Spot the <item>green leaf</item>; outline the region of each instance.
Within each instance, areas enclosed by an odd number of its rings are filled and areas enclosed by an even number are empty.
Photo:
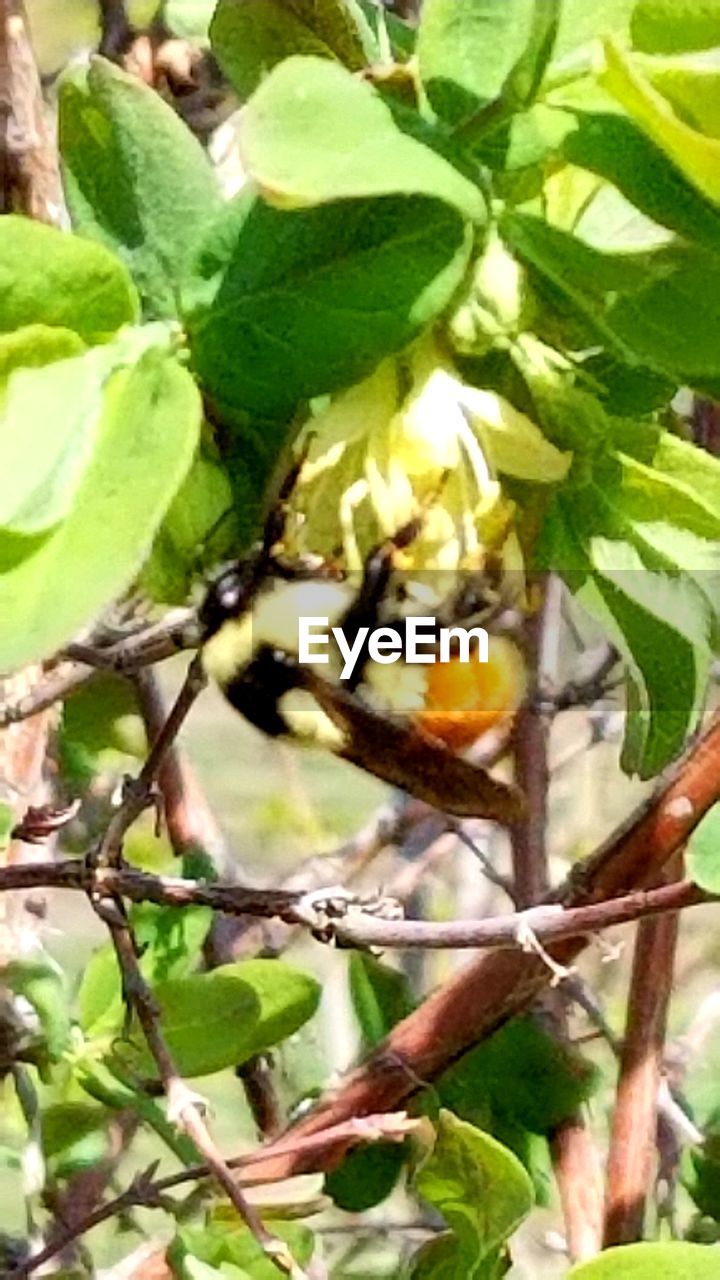
[[[622,357],[630,366],[642,364],[681,383],[712,390],[720,377],[720,268],[717,256],[698,248],[670,247],[643,254],[604,254],[531,215],[511,214],[504,217],[501,230],[516,254],[538,272],[538,284],[542,290],[543,277],[593,325],[614,355]],[[705,300],[702,310],[697,305],[698,296]]]
[[[664,151],[680,171],[703,195],[716,204],[720,204],[720,140],[709,138],[693,129],[676,116],[668,102],[641,73],[628,57],[621,52],[612,41],[605,42],[606,65],[599,75],[599,80],[603,87],[616,98],[647,135]]]
[[[223,406],[277,418],[290,417],[298,401],[362,380],[385,355],[404,346],[446,307],[462,278],[470,254],[470,236],[458,213],[443,203],[415,197],[338,203],[312,210],[284,213],[246,195],[228,207],[209,234],[195,265],[195,283],[186,298],[187,322],[194,365],[210,398]],[[264,440],[278,438],[278,450],[282,441],[277,429]]]
[[[447,202],[467,218],[482,223],[487,211],[481,191],[440,155],[400,130],[387,103],[372,86],[337,64],[313,57],[292,57],[275,68],[253,96],[242,115],[240,141],[244,164],[268,200],[282,208],[298,208],[330,201],[392,195],[423,195]]]
[[[242,99],[248,98],[274,66],[293,55],[309,55],[337,60],[353,71],[359,71],[377,56],[377,47],[370,27],[359,4],[354,0],[219,0],[211,26],[212,47],[218,61]]]
[[[630,29],[632,41],[635,48],[649,53],[668,53],[704,49],[720,45],[720,0],[638,0],[633,11]]]
[[[532,1187],[528,1175],[514,1155],[489,1135],[444,1110],[439,1115],[436,1144],[432,1153],[417,1175],[416,1188],[420,1196],[434,1206],[443,1216],[454,1234],[456,1273],[470,1280],[488,1273],[481,1270],[481,1265],[493,1259],[509,1236],[514,1232],[533,1206]],[[417,1274],[430,1277],[433,1273],[426,1264]],[[444,1254],[449,1246],[443,1241],[441,1247]]]
[[[103,1108],[79,1102],[65,1102],[47,1107],[42,1113],[42,1131],[43,1153],[52,1166],[53,1178],[67,1178],[80,1171],[94,1167],[108,1153],[107,1114]]]
[[[114,371],[136,362],[143,348],[157,340],[152,327],[122,332],[113,342],[38,368],[18,368],[9,376],[0,413],[0,528],[28,536],[43,533],[64,518],[70,510],[81,479],[91,457],[102,412],[105,388]]]
[[[177,311],[177,298],[188,258],[206,225],[220,206],[219,191],[209,160],[192,134],[155,91],[102,58],[94,58],[84,80],[66,79],[60,90],[59,132],[66,196],[74,227],[83,234],[112,248],[128,266],[149,313],[159,317],[173,317]]]
[[[55,362],[81,354],[86,348],[81,338],[73,330],[31,323],[0,337],[0,380],[4,383],[15,370],[22,368],[42,368]]]
[[[679,116],[700,132],[714,138],[720,138],[720,72],[717,65],[707,65],[692,56],[688,57],[635,59],[647,78],[673,106]]]
[[[715,804],[703,818],[693,833],[688,846],[686,858],[687,874],[701,888],[710,893],[720,893],[720,805]]]
[[[181,1074],[190,1077],[201,1076],[239,1064],[290,1036],[313,1015],[320,999],[320,986],[314,979],[279,960],[251,960],[240,963],[225,965],[210,972],[161,983],[154,987],[164,1035]],[[140,1049],[140,1069],[152,1075],[155,1069],[147,1049]]]
[[[561,148],[563,156],[571,163],[588,169],[613,183],[639,209],[650,218],[687,239],[716,251],[720,246],[720,211],[703,196],[656,144],[652,141],[628,118],[610,113],[581,113],[576,117],[577,127],[567,133]]]
[[[499,1119],[537,1134],[547,1135],[591,1097],[598,1085],[598,1076],[591,1064],[578,1053],[549,1035],[533,1017],[515,1017],[482,1044],[465,1055],[442,1076],[438,1087],[441,1101],[463,1118],[476,1123]]]
[[[175,1276],[182,1280],[198,1280],[208,1274],[242,1280],[277,1280],[277,1269],[246,1226],[238,1221],[237,1225],[210,1220],[205,1227],[183,1227],[169,1246],[168,1255]],[[315,1248],[312,1232],[303,1224],[268,1219],[265,1224],[271,1234],[285,1241],[298,1266],[305,1268],[310,1262]],[[210,1268],[210,1271],[198,1270],[197,1266]]]
[[[0,538],[0,609],[4,622],[0,645],[0,669],[10,670],[53,653],[130,584],[177,489],[189,467],[198,439],[201,413],[199,394],[190,376],[168,353],[156,349],[146,352],[134,367],[116,372],[107,385],[94,450],[77,489],[70,513],[47,537],[30,539],[4,533]]]
[[[88,343],[101,341],[125,324],[135,322],[138,312],[137,295],[127,272],[120,261],[103,247],[35,221],[8,214],[0,223],[0,331],[16,330],[23,326],[39,324],[72,330]]]
[[[680,1242],[666,1243],[643,1243],[613,1248],[592,1260],[572,1268],[566,1280],[713,1280],[717,1274],[717,1250],[706,1246]]]
[[[632,696],[622,760],[624,769],[651,778],[680,751],[697,722],[705,690],[710,659],[708,606],[690,576],[650,571],[632,543],[614,538],[603,536],[598,530],[610,528],[617,519],[638,545],[642,545],[642,529],[634,530],[617,503],[617,485],[607,476],[597,484],[596,503],[588,489],[581,504],[573,494],[559,495],[554,509],[546,519],[540,558],[566,577],[581,605],[603,625],[609,637],[624,656]]]
[[[177,37],[206,44],[209,40],[210,26],[216,7],[216,0],[164,0],[162,16],[163,24],[171,34]]]
[[[431,106],[438,115],[451,124],[459,125],[501,94],[505,80],[524,52],[534,13],[534,0],[506,0],[501,5],[494,0],[425,0],[417,43],[417,52],[420,75]]]
[[[240,541],[237,519],[233,510],[233,493],[227,470],[201,451],[196,457],[188,474],[175,497],[155,539],[150,557],[143,569],[140,581],[143,590],[153,601],[180,605],[187,601],[193,586],[201,575],[238,552]]]
[[[367,952],[352,951],[349,962],[349,984],[353,1007],[367,1045],[372,1048],[384,1039],[395,1024],[409,1014],[414,1006],[407,978],[402,972],[378,960]]]
[[[70,1014],[64,973],[55,960],[46,952],[39,951],[25,959],[12,961],[3,968],[3,982],[13,992],[24,997],[34,1007],[42,1029],[47,1056],[51,1062],[59,1061],[68,1043],[70,1032]]]
[[[564,0],[555,47],[555,62],[561,61],[564,65],[578,63],[578,55],[586,54],[590,45],[601,35],[615,34],[619,37],[626,37],[631,15],[637,0],[600,0],[590,5],[587,0]],[[585,70],[588,59],[581,66]]]
[[[407,1156],[404,1144],[385,1142],[374,1142],[350,1151],[338,1167],[326,1176],[324,1187],[338,1208],[350,1213],[363,1213],[385,1200],[391,1194],[397,1183]]]

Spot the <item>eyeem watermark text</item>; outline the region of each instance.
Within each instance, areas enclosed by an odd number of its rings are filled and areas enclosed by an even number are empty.
[[[301,664],[328,664],[330,660],[328,650],[332,638],[343,660],[340,678],[345,681],[351,677],[359,659],[366,654],[372,662],[389,665],[400,660],[411,665],[449,662],[452,657],[466,663],[471,660],[471,646],[476,650],[476,661],[488,663],[488,633],[484,628],[438,627],[434,617],[410,617],[404,622],[402,631],[389,627],[379,627],[372,630],[366,626],[360,628],[349,643],[341,627],[329,627],[328,617],[300,617],[298,621],[298,657]]]

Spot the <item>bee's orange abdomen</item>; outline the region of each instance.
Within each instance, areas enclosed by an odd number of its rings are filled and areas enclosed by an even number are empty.
[[[489,636],[489,662],[481,663],[473,650],[469,662],[463,662],[455,656],[445,663],[435,663],[427,668],[427,688],[425,708],[418,718],[420,726],[456,750],[466,748],[488,730],[511,719],[522,701],[525,691],[525,668],[521,653],[513,641],[505,637]]]

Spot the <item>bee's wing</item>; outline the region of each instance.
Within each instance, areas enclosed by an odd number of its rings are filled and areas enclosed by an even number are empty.
[[[403,718],[377,714],[352,693],[332,684],[306,667],[302,669],[301,682],[329,718],[343,734],[344,744],[337,754],[382,780],[405,791],[438,809],[458,817],[491,819],[505,824],[516,821],[522,816],[524,805],[522,794],[517,788],[494,779],[485,769],[455,754],[440,741]]]

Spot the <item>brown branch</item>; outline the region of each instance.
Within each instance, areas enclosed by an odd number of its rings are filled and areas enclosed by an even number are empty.
[[[21,0],[0,0],[0,213],[19,212],[43,222],[56,225],[61,219],[64,206],[57,153],[46,115],[38,71],[31,45],[25,7]]]
[[[153,994],[140,969],[135,941],[124,913],[116,900],[92,898],[96,911],[108,926],[122,976],[124,996],[137,1016],[149,1049],[156,1064],[167,1102],[168,1117],[191,1138],[205,1162],[212,1176],[244,1221],[268,1258],[283,1273],[300,1275],[285,1244],[268,1231],[255,1207],[249,1203],[211,1136],[200,1109],[202,1102],[188,1087],[178,1071],[160,1027],[159,1012]]]
[[[531,907],[547,893],[550,883],[547,843],[548,796],[550,781],[548,754],[551,722],[555,710],[542,695],[556,678],[556,658],[562,615],[562,583],[550,574],[536,584],[542,605],[524,622],[524,646],[529,685],[525,702],[517,718],[513,738],[516,780],[526,799],[525,815],[511,828],[514,897],[519,906]],[[551,1136],[550,1152],[564,1218],[568,1254],[572,1261],[584,1260],[599,1252],[602,1235],[603,1188],[597,1152],[583,1112],[579,1109],[558,1125]],[[546,992],[539,1014],[548,1025],[548,1030],[561,1044],[568,1041],[567,1015],[562,993],[556,990]]]
[[[293,1132],[304,1136],[358,1114],[395,1109],[426,1081],[432,1080],[468,1049],[484,1039],[516,1013],[526,1008],[551,977],[547,966],[539,956],[499,950],[478,959],[450,979],[407,1018],[398,1024],[385,1042],[330,1095],[296,1125]],[[556,897],[568,908],[605,900],[650,884],[720,795],[720,719],[716,718],[655,796],[634,815],[592,858],[572,873]],[[579,937],[556,944],[551,952],[556,962],[569,964],[586,944]],[[289,1165],[281,1159],[269,1166],[274,1172]]]
[[[641,921],[638,927],[628,1003],[626,1031],[620,1055],[620,1068],[607,1169],[607,1190],[604,1239],[605,1247],[634,1242],[642,1238],[647,1201],[651,1188],[657,1152],[658,1094],[661,1078],[668,1006],[672,987],[678,928],[677,912],[658,919]]]
[[[0,892],[18,889],[54,888],[119,896],[134,902],[147,902],[176,907],[204,906],[231,916],[279,920],[323,933],[322,940],[357,948],[492,949],[523,950],[528,929],[543,944],[589,936],[615,926],[720,900],[687,881],[636,891],[607,901],[566,908],[557,903],[543,904],[522,912],[499,917],[445,922],[383,918],[381,912],[388,899],[364,900],[330,887],[309,892],[255,888],[219,882],[211,884],[180,878],[158,876],[128,867],[97,867],[80,859],[70,859],[50,864],[35,862],[0,868]]]
[[[176,610],[160,623],[154,624],[109,645],[71,644],[65,648],[60,662],[47,672],[43,680],[31,691],[13,699],[7,699],[0,703],[0,729],[27,719],[63,700],[93,677],[97,669],[127,674],[171,657],[184,649],[197,647],[197,638],[193,631],[190,611]]]

